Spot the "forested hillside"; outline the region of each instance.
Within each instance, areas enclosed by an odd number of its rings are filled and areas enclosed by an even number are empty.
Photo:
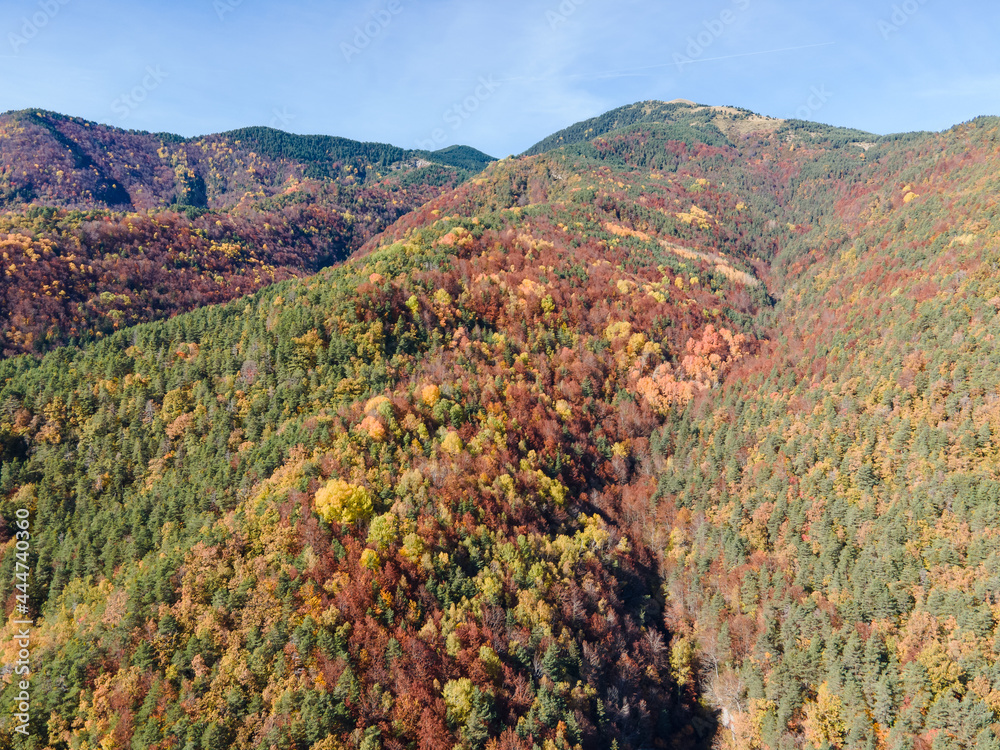
[[[108,333],[100,342],[0,361],[0,590],[9,633],[16,602],[14,512],[28,507],[33,523],[29,600],[35,626],[31,747],[76,748],[587,748],[992,748],[1000,707],[997,625],[1000,375],[995,330],[1000,312],[997,119],[981,119],[944,133],[886,137],[683,104],[642,104],[642,116],[618,113],[605,131],[535,155],[500,162],[404,215],[340,266],[270,286],[243,299]],[[36,212],[9,221],[71,222],[73,214]],[[194,213],[191,242],[220,242]],[[8,718],[0,716],[0,744],[13,742]],[[6,639],[1,663],[13,664],[17,647]]]
[[[670,466],[658,479],[657,499],[649,505],[648,543],[662,551],[670,623],[698,649],[705,696],[727,716],[734,743],[746,747],[996,748],[1000,705],[997,625],[1000,425],[997,333],[1000,293],[996,172],[998,123],[991,117],[940,135],[882,141],[832,197],[831,210],[777,259],[788,280],[768,339],[754,365],[732,375],[708,404],[675,417]]]
[[[86,343],[128,326],[243,296],[276,281],[310,274],[344,258],[398,218],[482,169],[491,159],[472,149],[457,147],[435,154],[323,136],[300,136],[258,127],[197,139],[123,131],[46,112],[27,111],[0,116],[0,209],[0,244],[3,271],[0,280],[0,355],[46,351],[58,345]]]
[[[307,178],[334,180],[348,185],[377,182],[392,172],[408,168],[417,161],[480,171],[493,159],[469,147],[438,152],[410,151],[386,144],[358,142],[329,136],[300,136],[261,126],[195,138],[122,130],[50,112],[27,110],[0,115],[0,207],[18,207],[24,203],[82,209],[154,209],[180,205],[214,209],[234,206],[246,200],[280,196]]]

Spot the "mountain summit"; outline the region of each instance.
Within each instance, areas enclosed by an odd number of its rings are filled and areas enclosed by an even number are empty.
[[[525,155],[535,155],[557,147],[587,142],[611,132],[629,128],[665,126],[660,132],[665,136],[684,141],[692,139],[701,140],[712,138],[719,141],[726,141],[732,136],[772,132],[783,124],[783,120],[765,117],[740,108],[700,105],[685,99],[676,99],[669,102],[649,101],[621,107],[597,117],[576,124],[552,135],[527,150]]]

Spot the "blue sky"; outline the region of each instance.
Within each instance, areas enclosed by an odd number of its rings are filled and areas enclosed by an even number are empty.
[[[709,2],[654,2],[650,0],[560,0],[488,2],[447,0],[379,0],[346,3],[315,0],[4,0],[0,9],[0,110],[40,107],[122,127],[198,135],[249,125],[271,125],[295,132],[332,134],[412,148],[466,143],[499,157],[519,152],[556,130],[618,106],[640,100],[686,98],[709,104],[734,105],[777,117],[795,116],[882,133],[922,129],[939,130],[982,114],[1000,114],[1000,8],[996,3],[931,0],[713,0]]]

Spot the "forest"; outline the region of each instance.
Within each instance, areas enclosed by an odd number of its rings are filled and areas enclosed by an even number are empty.
[[[0,715],[0,747],[573,750],[715,747],[735,750],[1000,748],[1000,546],[1000,358],[995,339],[1000,313],[999,120],[984,117],[943,132],[889,137],[682,103],[642,103],[570,129],[536,153],[492,163],[479,173],[446,165],[385,171],[373,151],[363,179],[300,173],[301,191],[273,191],[259,175],[262,194],[238,200],[206,178],[206,202],[143,208],[85,200],[10,193],[2,224],[5,353],[0,362],[0,585],[4,706],[14,701],[16,510],[28,509],[33,529],[27,598],[34,623],[32,738],[15,740],[8,715]],[[291,170],[273,143],[259,158]]]
[[[128,326],[243,297],[271,283],[310,274],[342,260],[402,216],[480,171],[492,159],[469,147],[452,147],[439,155],[338,138],[298,136],[266,128],[250,128],[200,139],[122,131],[50,113],[32,111],[0,115],[0,206],[9,208],[0,218],[0,247],[4,282],[0,290],[0,353],[41,353],[62,345],[82,345]]]

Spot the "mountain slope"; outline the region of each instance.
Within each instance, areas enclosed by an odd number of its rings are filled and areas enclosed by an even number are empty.
[[[1000,303],[995,164],[998,122],[991,117],[938,136],[921,136],[859,171],[851,189],[837,196],[834,213],[803,239],[814,247],[812,258],[797,257],[780,304],[772,336],[757,366],[728,380],[709,412],[684,415],[676,430],[699,435],[698,441],[676,441],[673,467],[659,478],[660,499],[652,527],[671,531],[665,554],[665,579],[676,600],[673,615],[701,645],[709,671],[705,692],[727,715],[734,735],[762,746],[900,747],[996,747],[997,695],[997,506],[1000,490],[997,353],[994,341]],[[823,233],[838,240],[821,250]]]
[[[269,287],[249,298],[117,332],[96,345],[0,361],[0,591],[8,618],[16,603],[14,510],[28,508],[36,528],[28,603],[38,616],[33,720],[54,746],[377,748],[996,747],[998,711],[997,507],[1000,465],[996,324],[1000,310],[996,172],[998,120],[986,117],[944,133],[880,137],[794,121],[740,133],[712,122],[680,139],[672,121],[637,122],[530,157],[504,160],[401,217],[341,266]]]
[[[125,131],[45,111],[27,110],[0,116],[0,206],[27,203],[74,208],[150,209],[179,204],[213,209],[231,207],[248,197],[267,198],[281,194],[289,185],[307,178],[334,180],[350,184],[377,181],[393,168],[406,168],[405,163],[418,159],[452,167],[451,152],[410,151],[386,144],[362,143],[330,136],[301,136],[263,127],[246,128],[221,134],[187,139],[173,135]],[[462,168],[478,172],[493,159],[467,147],[463,153]]]
[[[737,202],[681,173],[675,181],[648,174],[640,188],[658,204],[693,212],[690,224],[661,213],[676,230],[660,237],[619,216],[621,173],[595,161],[539,160],[496,164],[485,175],[436,200],[350,262],[310,279],[284,282],[249,299],[120,332],[97,345],[0,363],[5,510],[27,502],[40,519],[32,602],[43,610],[36,682],[40,716],[59,715],[68,736],[145,746],[174,742],[250,746],[273,742],[308,746],[328,736],[369,746],[482,747],[490,737],[516,747],[545,741],[591,748],[706,739],[713,720],[698,707],[690,674],[672,670],[653,552],[619,531],[631,505],[647,495],[655,454],[648,442],[664,411],[709,390],[755,343],[730,327],[727,291],[737,300],[731,317],[750,317],[767,297],[743,260],[755,250],[736,236]],[[92,616],[66,622],[79,597],[93,603]],[[710,206],[719,218],[699,220],[693,201]],[[476,206],[475,217],[455,217],[463,206]],[[101,661],[99,677],[86,665]]]
[[[89,341],[129,325],[240,297],[276,280],[308,274],[344,258],[396,219],[481,169],[491,159],[472,149],[457,147],[438,153],[405,151],[395,147],[321,136],[297,136],[266,128],[252,128],[200,139],[127,132],[49,113],[30,111],[0,116],[0,205],[9,209],[0,220],[3,271],[0,277],[0,354],[46,351],[56,345]]]

